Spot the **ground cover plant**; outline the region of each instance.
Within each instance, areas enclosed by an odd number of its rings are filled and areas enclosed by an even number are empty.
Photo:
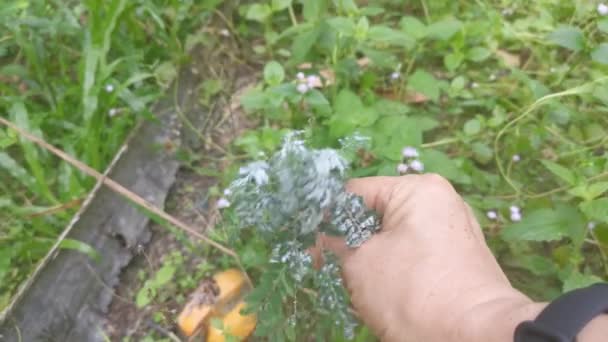
[[[472,2],[371,0],[271,0],[237,2],[228,33],[237,37],[249,64],[260,67],[260,83],[241,97],[241,103],[257,126],[235,140],[227,156],[244,155],[250,160],[266,160],[281,148],[284,136],[297,129],[310,149],[339,148],[341,139],[354,136],[368,137],[370,144],[346,155],[351,167],[343,177],[436,172],[449,179],[476,211],[491,248],[517,287],[536,299],[548,300],[567,290],[608,278],[608,161],[606,152],[608,121],[608,7],[600,2],[545,1],[476,1]],[[170,51],[194,39],[180,23],[205,16],[205,5],[156,1],[128,2],[88,2],[80,7],[59,3],[22,8],[20,0],[0,11],[4,32],[0,36],[1,73],[0,106],[3,114],[99,169],[106,163],[134,121],[130,112],[142,114],[176,72]],[[75,200],[91,186],[90,181],[16,136],[12,131],[0,130],[1,225],[0,276],[4,303],[30,267],[38,260],[73,211],[31,218],[27,215]],[[319,319],[325,313],[316,291],[296,286],[285,274],[286,264],[273,258],[273,247],[253,230],[242,229],[233,187],[228,187],[248,161],[231,157],[231,164],[220,180],[221,186],[210,190],[225,217],[209,235],[236,250],[257,288],[249,299],[259,316],[258,336],[268,336],[273,340],[301,340],[316,329],[333,340],[343,339],[343,323]],[[92,20],[81,14],[97,5],[109,14]],[[207,255],[217,268],[231,264],[231,260],[211,252]],[[363,326],[354,331],[355,340],[371,340],[369,332]],[[42,52],[57,54],[53,66]],[[96,139],[92,145],[79,143],[84,136]],[[151,281],[162,298],[164,285]],[[338,277],[328,277],[317,285],[333,282]],[[144,296],[137,299],[144,307],[150,300]],[[158,45],[141,43],[151,36]],[[79,27],[91,29],[89,37]],[[172,258],[171,268],[180,268]],[[231,189],[223,196],[221,187]]]

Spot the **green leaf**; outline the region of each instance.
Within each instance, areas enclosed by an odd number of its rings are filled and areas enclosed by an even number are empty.
[[[492,160],[494,156],[494,153],[492,148],[485,144],[480,142],[475,142],[472,146],[472,150],[474,154],[475,159],[479,162],[483,164],[486,164]]]
[[[293,58],[297,60],[303,60],[307,55],[314,45],[318,38],[321,31],[316,28],[304,31],[295,36],[293,41],[291,50],[293,54]]]
[[[35,183],[34,180],[23,167],[16,162],[11,156],[4,152],[0,152],[0,169],[4,169],[10,175],[27,187],[32,191],[35,191],[34,186]]]
[[[569,190],[568,192],[573,195],[581,198],[587,201],[593,200],[601,195],[608,190],[608,182],[597,182],[599,183],[587,184],[583,184],[575,187]]]
[[[467,52],[467,59],[468,59],[475,62],[480,62],[485,60],[490,57],[492,53],[489,49],[482,47],[475,47],[473,48]]]
[[[283,10],[287,8],[292,5],[292,0],[272,0],[271,5],[272,11],[275,12]]]
[[[278,85],[284,80],[285,74],[283,67],[279,63],[275,61],[270,61],[265,65],[264,72],[264,78],[267,84],[274,86]]]
[[[89,257],[96,262],[98,262],[101,260],[101,256],[98,251],[89,245],[83,242],[77,240],[65,238],[59,244],[60,249],[66,249],[75,250],[85,254]]]
[[[574,185],[576,182],[576,175],[570,170],[558,164],[548,160],[541,160],[541,163],[550,171],[564,181],[570,185]]]
[[[547,208],[536,209],[530,212],[524,212],[522,221],[509,225],[503,229],[502,234],[503,238],[507,240],[514,241],[520,240],[527,241],[550,241],[559,240],[565,237],[569,237],[576,240],[584,235],[584,221],[577,209],[565,205],[555,209]]]
[[[164,265],[156,272],[154,280],[154,284],[156,287],[160,287],[166,284],[173,279],[176,269],[175,265],[168,263]]]
[[[328,20],[327,23],[333,28],[337,31],[345,36],[352,37],[355,32],[355,24],[352,18],[335,17]]]
[[[454,183],[463,184],[471,184],[472,180],[468,174],[462,170],[457,160],[451,158],[444,153],[440,151],[432,149],[422,151],[420,158],[425,167],[425,172],[433,172],[441,175]]]
[[[426,29],[426,25],[421,22],[418,18],[409,16],[407,16],[402,18],[399,24],[401,28],[405,33],[407,35],[417,40],[422,38],[426,36],[427,31]]]
[[[436,22],[432,24],[427,27],[427,36],[433,38],[444,41],[448,40],[453,36],[460,31],[463,25],[460,21],[455,19],[449,18]]]
[[[375,43],[388,44],[396,46],[401,46],[407,49],[412,48],[414,45],[415,41],[409,37],[403,32],[391,28],[386,26],[381,25],[377,25],[370,28],[368,32],[368,39]]]
[[[344,89],[337,95],[334,106],[334,110],[335,114],[331,117],[329,124],[330,128],[330,135],[334,138],[339,138],[353,133],[357,127],[366,127],[372,125],[378,117],[378,113],[373,108],[365,107],[358,95],[349,90]]]
[[[254,4],[249,7],[245,17],[250,20],[257,21],[262,23],[266,21],[270,16],[272,14],[272,10],[270,6],[265,4]]]
[[[464,133],[467,135],[472,136],[478,134],[481,130],[481,122],[477,119],[474,118],[469,120],[465,122],[463,129]]]
[[[446,68],[450,71],[453,71],[457,69],[462,63],[464,59],[464,55],[462,53],[458,52],[454,52],[444,56],[444,64]]]
[[[327,7],[327,0],[306,0],[302,2],[303,9],[302,12],[305,20],[309,22],[314,22],[324,17],[322,16],[326,13]]]
[[[439,100],[440,92],[440,86],[438,81],[429,73],[425,71],[421,70],[415,70],[417,71],[408,78],[408,86],[414,90],[421,93],[425,95],[431,99],[436,102]]]
[[[608,198],[604,197],[604,198],[595,199],[590,201],[582,202],[579,206],[581,210],[590,220],[594,220],[602,222],[608,223]]]
[[[606,33],[608,33],[608,18],[603,18],[605,19],[602,19],[597,22],[597,26],[600,31]]]
[[[398,116],[385,116],[380,119],[370,128],[368,132],[364,131],[360,133],[371,137],[373,142],[373,147],[372,152],[394,162],[398,162],[402,159],[401,150],[406,146],[419,146],[422,142],[422,138],[421,121],[416,118],[410,118],[403,116]],[[390,166],[390,171],[394,173],[396,164],[394,163]]]
[[[571,26],[561,26],[554,30],[548,37],[549,41],[555,44],[570,50],[577,52],[583,49],[585,44],[585,38],[583,32],[579,28]]]
[[[608,43],[603,43],[598,46],[592,51],[591,52],[591,57],[593,61],[603,64],[608,64]]]
[[[166,89],[170,86],[172,81],[176,78],[178,73],[175,64],[169,61],[166,61],[157,66],[155,70],[154,69],[154,74],[160,86]]]
[[[156,289],[152,287],[151,286],[149,282],[146,282],[143,287],[139,290],[136,296],[136,307],[141,308],[149,304],[156,294]]]
[[[604,282],[604,280],[594,275],[590,274],[584,274],[577,271],[572,271],[568,276],[563,283],[563,292],[568,292],[577,289],[589,286],[597,283]]]
[[[364,16],[359,19],[355,28],[355,38],[357,41],[361,41],[365,40],[368,34],[369,28],[369,23],[368,18]]]

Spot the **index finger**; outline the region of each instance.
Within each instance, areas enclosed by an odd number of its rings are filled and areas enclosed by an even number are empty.
[[[403,177],[378,176],[380,177],[371,177],[357,178],[349,180],[346,185],[346,190],[349,192],[354,193],[362,197],[367,207],[375,211],[380,214],[383,214],[390,200],[394,190],[397,188],[398,183],[402,181]]]

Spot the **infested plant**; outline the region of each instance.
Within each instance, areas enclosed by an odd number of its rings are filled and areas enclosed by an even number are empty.
[[[356,322],[349,310],[349,300],[340,277],[340,267],[335,256],[325,252],[323,266],[318,270],[313,270],[313,259],[307,250],[313,246],[319,233],[344,237],[345,244],[352,248],[358,247],[368,239],[379,229],[379,220],[375,213],[364,206],[362,198],[346,191],[344,186],[349,164],[342,152],[366,142],[358,136],[344,140],[342,150],[307,148],[299,133],[290,133],[286,137],[281,148],[267,161],[257,161],[240,168],[237,179],[233,181],[227,191],[227,196],[242,229],[252,228],[269,248],[268,262],[255,289],[248,300],[251,310],[257,311],[260,316],[258,334],[271,337],[285,336],[295,338],[297,321],[299,329],[316,324],[313,328],[322,331],[327,328],[317,324],[326,321],[329,328],[342,327],[345,337],[353,337]],[[298,305],[298,300],[307,303]],[[310,321],[310,316],[318,316]]]

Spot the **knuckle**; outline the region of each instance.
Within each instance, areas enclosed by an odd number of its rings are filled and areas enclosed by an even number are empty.
[[[424,175],[423,176],[422,182],[426,188],[430,188],[440,192],[453,192],[454,190],[450,182],[445,178],[438,174],[433,173],[429,173]]]

